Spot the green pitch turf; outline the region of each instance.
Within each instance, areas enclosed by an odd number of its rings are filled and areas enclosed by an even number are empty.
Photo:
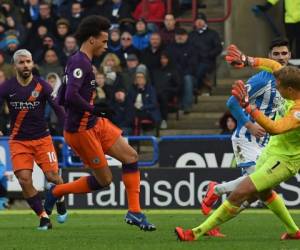
[[[69,219],[66,224],[61,225],[55,222],[55,215],[51,215],[54,226],[53,230],[47,231],[40,231],[36,230],[38,220],[32,213],[28,211],[0,211],[0,250],[15,249],[49,249],[56,250],[67,249],[71,250],[84,249],[90,250],[95,249],[130,250],[152,250],[161,249],[165,250],[188,249],[199,250],[203,249],[207,250],[211,249],[232,250],[247,250],[249,249],[260,250],[264,249],[269,250],[293,250],[300,249],[300,241],[280,241],[279,238],[284,229],[280,223],[272,214],[265,210],[250,210],[222,226],[222,232],[228,235],[223,239],[210,238],[205,237],[195,242],[181,242],[177,241],[174,233],[175,226],[182,226],[186,228],[190,228],[199,224],[203,219],[198,210],[156,210],[146,211],[148,217],[151,222],[155,223],[157,227],[157,231],[153,232],[143,232],[134,226],[130,226],[124,223],[123,218],[126,211],[114,210],[84,210],[70,211]],[[300,225],[300,211],[291,211],[296,222]]]

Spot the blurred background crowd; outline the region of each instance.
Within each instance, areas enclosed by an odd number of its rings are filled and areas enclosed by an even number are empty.
[[[138,135],[140,126],[165,130],[168,126],[168,113],[174,111],[188,115],[191,110],[195,94],[204,94],[209,95],[212,84],[211,76],[215,70],[217,57],[222,51],[222,44],[219,34],[208,26],[206,16],[202,13],[198,13],[192,29],[187,28],[176,21],[176,15],[181,13],[190,6],[191,2],[187,0],[174,0],[172,14],[167,13],[166,6],[164,0],[150,0],[146,1],[132,0],[83,0],[79,1],[61,0],[46,1],[32,0],[2,0],[0,8],[0,84],[14,75],[14,70],[11,64],[12,55],[17,49],[25,48],[31,51],[35,65],[34,74],[39,75],[50,83],[55,91],[59,88],[68,57],[78,50],[79,45],[74,36],[77,26],[85,16],[93,14],[105,16],[111,21],[112,25],[109,31],[109,39],[107,53],[93,61],[95,77],[98,85],[95,103],[104,103],[113,108],[114,112],[110,118],[114,123],[123,129],[124,135]],[[52,135],[62,135],[62,130],[58,124],[57,119],[53,111],[48,106],[45,115],[48,122]],[[7,135],[9,130],[8,109],[4,104],[0,116],[0,130],[2,134]],[[165,20],[161,23],[155,21],[159,19]]]

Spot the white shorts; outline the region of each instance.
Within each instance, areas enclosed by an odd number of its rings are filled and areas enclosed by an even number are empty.
[[[237,164],[238,167],[246,168],[251,166],[255,166],[257,160],[261,153],[264,148],[264,147],[260,146],[256,141],[252,141],[250,142],[245,138],[238,138],[234,137],[233,139],[232,137],[232,144],[235,157]]]

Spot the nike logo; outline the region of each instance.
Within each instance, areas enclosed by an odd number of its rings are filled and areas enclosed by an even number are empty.
[[[142,222],[143,218],[138,218],[135,216],[131,214],[131,217],[137,221],[140,222]]]
[[[12,94],[9,94],[9,96],[10,98],[16,95],[16,93]]]

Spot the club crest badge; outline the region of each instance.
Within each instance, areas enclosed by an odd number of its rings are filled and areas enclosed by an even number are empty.
[[[32,90],[31,96],[35,98],[37,98],[39,96],[39,92],[34,90],[33,92]]]
[[[83,72],[82,69],[78,68],[77,68],[73,70],[73,76],[78,79],[79,79],[83,76]]]

